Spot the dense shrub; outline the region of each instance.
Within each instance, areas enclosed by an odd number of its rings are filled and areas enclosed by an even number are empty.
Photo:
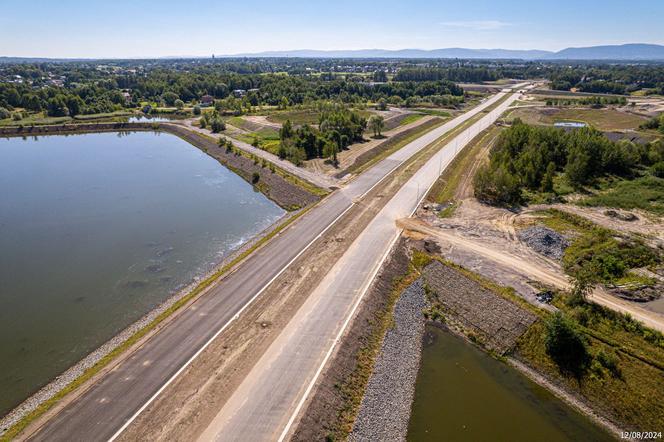
[[[547,321],[545,341],[547,353],[556,363],[561,371],[572,374],[579,377],[585,372],[591,360],[586,339],[578,329],[576,322],[562,314],[561,312],[557,312]]]
[[[574,275],[593,275],[597,282],[613,282],[626,275],[629,269],[649,266],[659,262],[659,255],[639,240],[618,238],[614,237],[609,230],[596,228],[577,237],[566,250],[563,259],[563,265],[567,273]]]

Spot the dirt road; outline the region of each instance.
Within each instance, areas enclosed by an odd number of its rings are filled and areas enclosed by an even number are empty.
[[[497,265],[511,270],[527,279],[533,279],[559,289],[567,290],[571,289],[571,284],[558,264],[553,261],[547,259],[516,245],[509,246],[508,241],[493,243],[485,240],[481,237],[476,236],[472,237],[463,235],[452,229],[443,229],[430,226],[422,220],[409,218],[400,220],[400,225],[409,231],[418,232],[441,243],[442,247],[456,247],[488,260]],[[600,288],[596,288],[590,296],[590,300],[619,312],[629,314],[649,327],[664,332],[664,316],[644,309],[632,303],[613,297]]]

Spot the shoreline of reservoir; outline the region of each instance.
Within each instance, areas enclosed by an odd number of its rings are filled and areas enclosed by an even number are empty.
[[[225,272],[242,261],[245,255],[261,245],[262,240],[268,238],[299,215],[302,211],[287,212],[264,229],[241,244],[208,270],[196,277],[189,284],[169,295],[168,298],[146,313],[139,319],[130,324],[69,368],[32,394],[6,414],[0,418],[0,436],[24,419],[44,404],[51,400],[85,375],[87,371],[119,349],[137,335],[147,330],[147,333],[119,354],[115,355],[86,382],[117,364],[131,353],[130,349],[151,336],[184,309],[178,308],[168,312],[193,293],[207,281],[213,281],[223,276]],[[192,303],[206,292],[203,288],[193,298],[186,300],[185,305]],[[74,400],[73,396],[58,400],[59,405],[68,400]],[[152,328],[148,328],[160,319],[162,320]]]
[[[185,127],[168,122],[119,122],[103,123],[95,123],[50,125],[36,126],[8,126],[0,127],[0,138],[54,136],[52,135],[73,135],[112,132],[133,132],[150,131],[167,133],[178,137],[218,161],[225,167],[246,181],[283,209],[290,212],[311,205],[320,200],[327,190],[318,188],[312,184],[292,176],[280,169],[272,170],[246,154],[242,154],[240,149],[236,148],[233,152],[219,146],[216,140],[192,131]],[[258,176],[258,182],[254,179]]]
[[[187,283],[171,292],[168,297],[76,362],[35,391],[0,418],[0,437],[17,424],[28,423],[54,407],[73,399],[72,392],[116,365],[131,353],[131,349],[143,342],[176,316],[184,307],[199,298],[212,283],[243,260],[250,253],[312,206],[321,198],[288,181],[280,175],[263,168],[245,156],[229,153],[217,146],[216,142],[177,126],[152,123],[95,123],[86,125],[76,124],[53,126],[37,126],[25,128],[0,127],[0,138],[65,136],[103,133],[162,132],[176,136],[220,163],[226,169],[242,178],[280,207],[287,210],[257,234],[242,238],[242,242],[230,250],[218,261],[203,269]],[[254,167],[262,170],[272,186],[261,186],[251,182]]]

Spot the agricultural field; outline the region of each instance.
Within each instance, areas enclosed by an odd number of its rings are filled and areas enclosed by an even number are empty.
[[[524,122],[528,124],[539,125],[552,125],[558,122],[582,122],[601,131],[616,131],[637,130],[641,124],[648,120],[644,117],[612,108],[602,109],[576,108],[560,108],[546,107],[544,108],[534,107],[514,109],[508,117],[510,119],[519,118]]]

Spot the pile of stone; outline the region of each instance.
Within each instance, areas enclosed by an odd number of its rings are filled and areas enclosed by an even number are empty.
[[[404,440],[407,432],[415,386],[420,360],[425,323],[423,311],[427,305],[424,288],[419,280],[410,286],[402,293],[395,306],[394,313],[394,325],[386,334],[372,374],[369,380],[352,432],[349,437],[349,441],[387,441]]]
[[[541,226],[535,226],[524,229],[518,233],[518,238],[534,250],[539,253],[550,258],[558,260],[562,259],[565,250],[569,245],[568,240],[561,234],[549,228]]]

